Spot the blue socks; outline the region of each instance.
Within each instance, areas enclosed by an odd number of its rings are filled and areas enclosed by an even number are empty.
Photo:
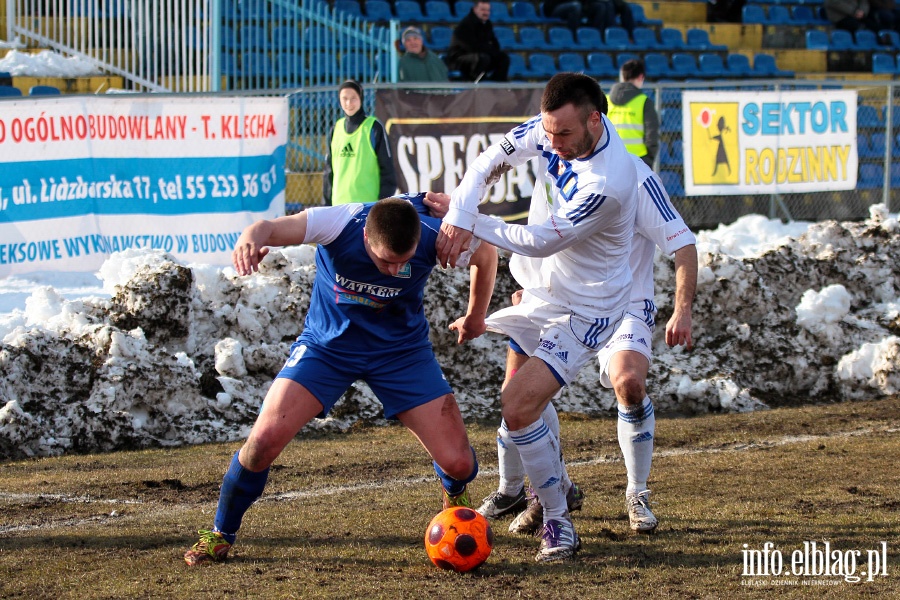
[[[215,530],[222,534],[226,541],[233,544],[244,514],[249,508],[261,495],[267,480],[269,469],[259,472],[253,472],[248,470],[241,465],[238,458],[240,452],[236,452],[224,477],[214,523]]]

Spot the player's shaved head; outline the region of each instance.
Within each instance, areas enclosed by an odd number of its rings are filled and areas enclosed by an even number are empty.
[[[386,249],[397,255],[405,255],[417,246],[421,235],[421,223],[419,215],[414,206],[407,200],[400,198],[386,198],[376,203],[371,209],[366,221],[365,229],[370,244]]]

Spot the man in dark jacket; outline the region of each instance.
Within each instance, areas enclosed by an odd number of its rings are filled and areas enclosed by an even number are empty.
[[[653,167],[654,160],[659,150],[659,118],[653,103],[641,90],[645,79],[645,67],[642,60],[634,59],[624,62],[620,70],[620,81],[611,88],[608,98],[609,102],[608,118],[614,124],[628,151],[642,159],[648,166]]]
[[[488,0],[476,0],[472,9],[454,29],[452,40],[447,55],[447,62],[451,69],[459,70],[464,78],[471,81],[478,81],[483,78],[493,81],[507,81],[510,61],[508,54],[501,50],[490,21],[491,5]]]

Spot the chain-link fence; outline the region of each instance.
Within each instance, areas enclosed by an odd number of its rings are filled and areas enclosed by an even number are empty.
[[[746,82],[658,83],[646,84],[644,89],[654,102],[660,116],[661,147],[656,166],[674,203],[689,224],[695,228],[714,227],[721,223],[730,223],[746,214],[761,214],[776,218],[813,221],[829,219],[856,220],[865,218],[871,205],[884,202],[892,212],[900,211],[900,90],[894,82],[876,81],[771,81],[750,80]],[[684,157],[682,123],[682,90],[810,91],[855,89],[858,95],[857,128],[859,163],[858,183],[856,189],[802,193],[707,196],[687,197],[684,188]],[[291,123],[287,167],[289,174],[287,195],[288,213],[321,204],[321,176],[325,156],[327,131],[342,115],[337,98],[337,86],[298,90],[290,95]],[[375,114],[377,89],[396,89],[402,86],[386,84],[365,86],[364,107],[369,114]],[[427,88],[441,88],[434,93],[457,93],[477,87],[465,84],[429,84]],[[510,87],[540,90],[541,84],[523,84]],[[444,115],[449,119],[467,115]]]

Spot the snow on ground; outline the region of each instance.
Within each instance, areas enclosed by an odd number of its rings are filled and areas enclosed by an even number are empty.
[[[304,246],[271,252],[256,275],[238,278],[231,268],[181,264],[163,253],[132,250],[112,255],[97,274],[41,274],[0,280],[0,458],[8,458],[238,440],[247,435],[269,384],[302,326],[314,272],[313,248]],[[649,385],[650,394],[663,414],[754,410],[777,404],[874,398],[900,392],[900,224],[883,206],[875,206],[865,223],[781,223],[756,216],[745,217],[732,225],[698,233],[699,278],[694,310],[694,351],[665,347],[663,331],[671,310],[672,260],[657,257],[657,304],[660,308]],[[468,286],[465,272],[435,270],[426,298],[435,350],[467,418],[497,418],[506,342],[493,333],[459,347],[446,326],[465,309]],[[602,415],[614,408],[614,395],[598,386],[597,365],[590,365],[557,403],[560,410]],[[356,384],[327,419],[314,421],[309,428],[345,429],[358,420],[380,420],[380,406],[364,384]],[[495,307],[504,306],[515,286],[502,262],[495,295]]]

